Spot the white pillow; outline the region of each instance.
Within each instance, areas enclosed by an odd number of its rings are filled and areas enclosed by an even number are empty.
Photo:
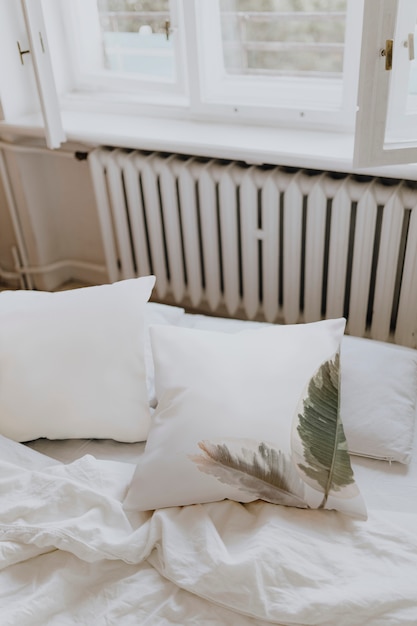
[[[407,348],[377,341],[345,336],[342,342],[341,357],[341,412],[350,453],[358,455],[408,464],[411,460],[416,416],[417,390],[417,351]]]
[[[341,343],[341,415],[350,453],[371,458],[399,462],[407,464],[411,461],[417,406],[417,350],[378,341],[348,336],[344,336]],[[258,328],[266,325],[261,323],[186,314],[182,323],[192,327],[207,330],[220,330],[226,332],[240,332],[248,328]]]
[[[145,349],[146,381],[148,392],[149,403],[151,407],[156,407],[156,402],[154,380],[154,369],[152,349],[149,331],[149,327],[153,325],[179,325],[185,314],[185,309],[175,306],[162,304],[160,303],[148,302],[145,307]]]
[[[304,507],[337,509],[353,516],[366,517],[365,507],[354,480],[339,414],[339,383],[338,352],[345,325],[345,320],[330,320],[313,324],[272,327],[232,334],[203,331],[171,326],[151,328],[158,405],[154,415],[144,453],[139,460],[125,504],[126,508],[143,510],[229,499],[246,502],[261,498],[279,504]],[[332,486],[325,495],[326,485]]]
[[[26,441],[44,437],[51,439],[80,438],[108,438],[128,442],[144,440],[148,433],[150,420],[144,354],[144,309],[156,279],[151,276],[114,283],[54,293],[25,291],[0,293],[0,434],[18,441]]]

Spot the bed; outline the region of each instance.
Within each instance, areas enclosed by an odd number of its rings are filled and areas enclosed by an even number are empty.
[[[0,293],[0,619],[2,625],[231,625],[397,626],[417,624],[417,465],[416,443],[417,353],[414,349],[345,335],[344,320],[322,320],[316,323],[283,326],[192,314],[179,307],[148,302],[154,279],[145,277],[57,294],[21,291]],[[304,426],[324,422],[310,411],[327,384],[326,406],[331,404],[324,428],[331,431],[335,411],[335,465],[349,463],[349,481],[337,480],[323,499],[316,486],[322,480],[310,471],[315,462],[307,453]],[[288,469],[267,444],[273,437],[288,441],[299,472],[290,490],[268,480],[266,466]],[[188,447],[190,437],[199,438],[199,453]],[[262,432],[255,451],[248,451],[256,433]],[[271,403],[280,407],[279,417],[268,415]],[[220,450],[223,456],[214,468],[213,458]],[[302,504],[298,488],[304,480]]]

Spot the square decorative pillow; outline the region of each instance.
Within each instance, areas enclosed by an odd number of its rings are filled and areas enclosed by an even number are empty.
[[[151,276],[115,283],[60,292],[7,291],[0,294],[0,434],[18,441],[27,441],[43,437],[51,439],[80,438],[108,438],[128,442],[146,440],[150,423],[144,352],[144,310],[156,279]]]
[[[354,478],[339,412],[339,348],[346,320],[340,319],[302,325],[274,326],[232,334],[175,327],[154,327],[150,329],[154,355],[156,391],[159,399],[144,452],[139,460],[125,503],[127,509],[145,510],[229,499],[245,502],[261,499],[274,503],[305,508],[335,509],[352,516],[366,518],[366,510]]]

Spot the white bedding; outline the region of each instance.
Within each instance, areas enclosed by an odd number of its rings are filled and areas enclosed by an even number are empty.
[[[260,502],[244,505],[228,501],[160,510],[152,514],[126,514],[121,506],[134,470],[134,462],[145,445],[83,440],[53,442],[41,440],[27,446],[0,437],[0,626],[53,625],[125,625],[244,626],[249,625],[392,626],[417,624],[417,455],[408,466],[352,456],[356,478],[368,508],[369,518],[366,522],[352,520],[336,512],[312,511],[282,507]]]
[[[29,449],[1,439],[1,544],[0,603],[2,624],[264,624],[314,624],[338,626],[415,624],[417,617],[417,538],[412,530],[417,518],[414,512],[371,510],[368,522],[353,521],[337,513],[291,509],[258,502],[245,506],[230,502],[161,510],[152,514],[137,514],[127,517],[120,505],[133,471],[133,464],[97,459],[89,455],[68,464],[58,464]],[[362,477],[366,476],[366,468],[362,466]]]

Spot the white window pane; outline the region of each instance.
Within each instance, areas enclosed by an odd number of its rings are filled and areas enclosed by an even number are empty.
[[[140,75],[150,77],[157,77],[173,80],[175,71],[174,62],[174,50],[172,36],[170,32],[170,11],[169,0],[150,1],[128,0],[97,0],[99,15],[99,21],[102,35],[103,57],[103,64],[106,69],[116,73]]]
[[[404,2],[400,2],[398,6],[394,38],[393,63],[392,75],[390,83],[390,91],[387,126],[385,139],[389,142],[402,141],[412,139],[417,139],[417,117],[417,98],[415,93],[417,85],[417,65],[413,56],[417,15],[417,2],[413,0],[408,0]],[[409,124],[412,119],[415,124]]]
[[[353,128],[359,58],[359,41],[362,1],[358,0],[198,0],[195,4],[197,38],[200,54],[201,99],[203,108],[216,105],[225,114],[246,116],[251,119],[287,120],[294,125],[324,125],[347,129]]]
[[[143,102],[160,100],[165,96],[179,96],[185,91],[185,83],[183,53],[183,33],[179,24],[180,11],[177,0],[72,0],[64,4],[66,12],[65,25],[75,87],[80,92],[111,93],[135,95]]]
[[[414,56],[410,63],[410,68],[408,85],[408,89],[407,110],[412,111],[417,111],[417,60],[415,55],[417,54],[417,21],[414,27],[414,31],[409,33],[409,36],[407,40],[407,46],[410,50],[410,56]]]
[[[220,11],[224,61],[226,72],[233,74],[259,74],[278,76],[286,75],[297,76],[318,76],[341,77],[343,70],[344,47],[346,20],[346,0],[306,0],[302,2],[295,0],[268,0],[261,2],[254,0],[220,0]]]

